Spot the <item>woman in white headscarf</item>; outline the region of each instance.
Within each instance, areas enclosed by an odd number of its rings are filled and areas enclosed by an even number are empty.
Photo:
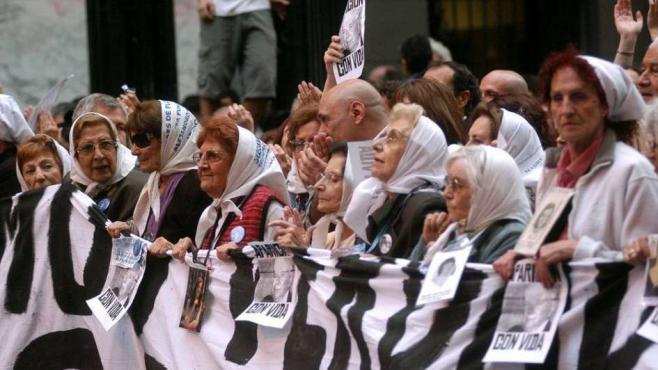
[[[346,173],[348,144],[343,141],[332,144],[330,149],[328,162],[323,175],[315,185],[315,195],[317,199],[317,210],[324,215],[307,232],[304,228],[301,218],[292,210],[288,209],[283,213],[287,213],[287,219],[273,221],[270,225],[278,228],[276,241],[283,246],[310,246],[314,248],[341,249],[351,250],[355,243],[355,234],[343,221],[344,214],[351,199],[354,188],[354,178]],[[329,231],[333,225],[335,231]]]
[[[26,141],[34,135],[23,115],[21,110],[14,98],[8,95],[0,94],[0,198],[13,195],[21,191],[21,187],[17,178],[16,169],[16,157],[17,147]]]
[[[71,182],[90,196],[110,220],[117,221],[124,221],[130,219],[140,192],[146,180],[146,176],[135,168],[136,158],[131,154],[129,149],[119,142],[116,128],[109,118],[101,114],[93,112],[81,114],[73,123],[69,135],[70,151],[73,157],[70,178]]]
[[[535,189],[544,161],[544,152],[538,134],[525,118],[518,114],[496,106],[492,104],[481,103],[474,110],[470,119],[472,123],[469,132],[469,145],[480,144],[494,146],[504,150],[511,155],[521,171],[526,187]]]
[[[218,258],[229,261],[229,250],[244,246],[252,241],[273,241],[275,236],[274,228],[268,226],[271,221],[282,218],[283,207],[287,202],[287,193],[284,176],[279,164],[270,148],[249,131],[238,126],[227,117],[220,116],[212,119],[204,124],[197,141],[200,150],[195,156],[199,170],[201,188],[213,199],[211,205],[205,209],[199,220],[194,241],[190,238],[181,239],[174,247],[174,255],[180,258],[193,247],[204,249],[217,249]]]
[[[153,100],[140,103],[129,117],[126,127],[131,139],[132,153],[137,156],[139,169],[145,173],[149,173],[149,178],[141,191],[130,223],[116,222],[107,229],[113,237],[118,237],[121,231],[130,230],[148,240],[156,242],[150,248],[151,254],[164,255],[173,244],[167,241],[175,242],[184,237],[194,237],[200,215],[212,200],[201,189],[196,165],[192,159],[197,150],[196,141],[199,129],[198,121],[187,109],[174,102]]]
[[[71,166],[71,159],[68,151],[49,136],[41,134],[37,134],[20,146],[17,153],[16,174],[22,191],[34,190],[44,188],[48,186],[62,183],[64,177],[70,172]]]
[[[355,190],[344,218],[346,224],[362,239],[371,244],[365,252],[394,257],[407,258],[420,237],[425,215],[432,212],[445,210],[445,201],[438,190],[444,174],[444,163],[447,153],[447,144],[441,129],[428,118],[421,115],[423,111],[419,105],[399,103],[394,106],[389,118],[391,122],[375,141],[373,146],[375,153],[372,169],[372,177],[360,183]]]
[[[511,156],[503,150],[489,146],[477,146],[459,147],[450,153],[446,165],[447,174],[444,195],[447,205],[448,212],[428,215],[425,221],[423,236],[414,250],[410,259],[431,261],[433,255],[457,242],[463,234],[474,244],[468,262],[492,263],[505,252],[513,248],[524,229],[531,216],[530,205],[525,193],[520,171]],[[429,244],[429,250],[424,253]]]
[[[578,55],[574,49],[550,57],[544,64],[540,72],[544,98],[549,105],[551,115],[565,144],[564,148],[547,151],[546,162],[537,190],[538,206],[557,187],[574,189],[570,210],[566,218],[566,226],[553,232],[560,236],[555,240],[547,240],[537,253],[537,277],[547,286],[551,286],[553,282],[548,266],[562,262],[596,257],[616,261],[623,260],[622,248],[638,237],[658,232],[658,225],[655,221],[655,211],[658,207],[658,179],[647,159],[623,142],[632,138],[645,108],[641,95],[621,67],[597,58]],[[505,279],[511,276],[515,254],[509,252],[493,265]]]

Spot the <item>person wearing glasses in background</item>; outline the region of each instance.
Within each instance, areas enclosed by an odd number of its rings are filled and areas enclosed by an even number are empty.
[[[447,204],[447,212],[433,213],[426,216],[422,236],[409,259],[430,261],[436,252],[459,246],[460,236],[465,235],[474,243],[468,262],[491,264],[508,250],[514,247],[531,216],[529,200],[526,196],[521,173],[513,158],[503,150],[489,146],[479,145],[458,148],[449,154],[446,166],[447,174],[443,193]]]
[[[136,159],[124,145],[119,143],[117,130],[109,118],[99,113],[87,112],[79,116],[72,125],[69,137],[70,152],[72,156],[72,167],[69,177],[71,182],[91,197],[110,220],[115,221],[124,221],[130,219],[141,190],[146,181],[146,175],[135,168]],[[65,183],[70,180],[65,178]]]

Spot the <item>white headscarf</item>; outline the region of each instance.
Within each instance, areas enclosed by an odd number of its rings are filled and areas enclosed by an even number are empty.
[[[55,145],[58,155],[62,164],[62,178],[70,172],[71,168],[71,157],[67,150],[55,140],[52,140]],[[16,166],[17,179],[21,187],[21,191],[25,191],[29,190],[17,161]]]
[[[505,151],[511,155],[524,176],[538,168],[542,168],[544,161],[544,152],[539,138],[535,130],[527,121],[527,120],[518,114],[501,108],[502,114],[501,123],[497,138],[497,147]]]
[[[120,181],[124,178],[134,169],[137,158],[131,154],[130,150],[118,141],[118,134],[116,128],[110,119],[100,113],[92,112],[88,112],[81,115],[74,121],[70,130],[69,139],[69,153],[74,154],[76,151],[73,134],[76,126],[81,119],[91,116],[95,116],[106,122],[111,131],[113,137],[117,144],[117,160],[115,172],[111,178],[105,184],[99,184],[86,176],[82,170],[76,156],[72,155],[72,165],[70,176],[71,180],[86,186],[85,193],[89,194],[99,185],[111,185]]]
[[[645,104],[638,89],[620,66],[605,60],[590,56],[579,56],[585,60],[593,67],[605,93],[608,107],[608,113],[607,118],[613,122],[633,120],[638,120],[642,118],[646,108]]]
[[[385,183],[373,176],[357,185],[344,217],[345,222],[362,240],[367,240],[366,229],[368,221],[368,216],[382,206],[386,199],[387,193],[407,194],[415,188],[427,182],[441,184],[444,174],[445,176],[444,165],[447,154],[447,145],[445,137],[439,126],[426,116],[421,116],[410,135],[403,154],[392,177]]]
[[[199,129],[198,121],[187,109],[177,103],[166,101],[160,101],[161,109],[160,169],[151,173],[142,191],[134,209],[133,220],[141,235],[145,230],[149,215],[149,209],[153,212],[154,217],[158,219],[160,215],[160,197],[159,184],[161,176],[188,171],[196,168],[192,158],[194,153],[198,150],[196,141]]]
[[[18,146],[26,141],[34,135],[34,133],[26,121],[20,108],[12,96],[0,94],[0,141],[10,142],[17,146]]]
[[[312,242],[311,246],[315,248],[326,248],[326,244],[327,238],[331,224],[336,224],[334,246],[340,245],[344,224],[341,218],[344,216],[349,205],[356,185],[357,185],[354,176],[351,176],[351,167],[349,159],[348,161],[349,156],[346,156],[346,161],[343,173],[342,188],[342,196],[338,211],[334,213],[322,216],[315,224],[315,228],[312,235]]]
[[[274,154],[266,144],[256,137],[248,130],[238,126],[238,144],[235,155],[228,174],[226,187],[220,198],[214,199],[210,206],[206,208],[200,218],[195,239],[199,247],[206,232],[214,223],[218,216],[217,208],[221,209],[223,215],[233,212],[239,217],[243,214],[232,200],[237,197],[249,195],[256,185],[264,185],[273,190],[280,200],[287,203],[288,199],[284,176],[280,166]]]
[[[464,230],[468,232],[480,232],[496,221],[504,219],[513,219],[527,224],[531,216],[530,205],[524,187],[521,174],[517,165],[508,153],[500,149],[485,145],[463,147],[455,151],[450,158],[465,156],[478,156],[481,163],[481,173],[476,175],[478,184],[475,184],[471,200],[471,204]],[[452,223],[428,250],[424,260],[430,260],[435,253],[443,248],[449,240],[449,236],[457,227],[457,223]]]

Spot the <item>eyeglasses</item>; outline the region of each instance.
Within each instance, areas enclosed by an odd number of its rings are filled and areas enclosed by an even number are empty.
[[[192,158],[197,167],[203,158],[207,163],[214,163],[222,160],[226,157],[224,155],[218,152],[212,151],[208,151],[204,153],[198,152],[193,154]]]
[[[136,147],[141,148],[145,148],[149,146],[151,142],[151,140],[156,137],[153,134],[149,133],[137,133],[139,134],[131,135],[131,141]]]
[[[444,181],[446,191],[449,187],[454,191],[457,191],[466,187],[466,184],[461,179],[447,176],[445,176]]]
[[[85,143],[79,146],[76,150],[76,154],[86,156],[91,155],[94,151],[97,146],[100,150],[100,151],[106,154],[110,154],[117,149],[118,145],[115,141],[108,140],[104,140],[97,143]]]

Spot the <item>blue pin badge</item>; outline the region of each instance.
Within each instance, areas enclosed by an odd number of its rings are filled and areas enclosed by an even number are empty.
[[[243,240],[245,235],[245,231],[244,227],[240,226],[236,226],[238,227],[233,228],[230,233],[230,237],[231,241],[235,243],[239,243]]]
[[[102,211],[106,211],[109,207],[110,203],[110,199],[108,198],[103,198],[98,202],[98,206]]]

